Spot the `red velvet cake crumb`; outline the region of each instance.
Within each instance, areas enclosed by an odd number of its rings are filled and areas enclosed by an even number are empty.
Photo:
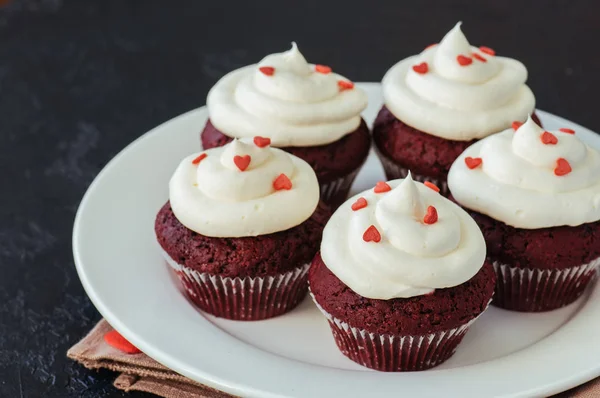
[[[574,227],[568,226],[534,229],[524,229],[516,228],[477,212],[471,211],[471,215],[480,227],[486,241],[488,257],[499,262],[520,268],[561,269],[577,266],[588,263],[600,256],[600,221],[593,223],[589,223]]]
[[[534,229],[525,229],[515,228],[477,212],[470,213],[482,230],[487,246],[488,261],[493,264],[497,274],[497,282],[493,304],[500,307],[515,311],[534,312],[553,310],[570,304],[583,294],[589,283],[595,279],[597,272],[597,262],[600,257],[600,222],[589,223],[574,227],[568,226]]]
[[[463,151],[478,140],[464,141],[454,141],[428,134],[412,127],[399,120],[384,106],[380,111],[375,121],[373,131],[373,140],[380,154],[398,166],[409,169],[412,173],[445,182],[450,166]],[[387,179],[401,178],[386,170]],[[537,124],[542,125],[534,112],[531,117]]]
[[[377,334],[406,335],[422,335],[455,328],[460,326],[475,318],[486,309],[493,292],[495,283],[495,275],[492,266],[486,263],[478,273],[468,281],[456,287],[435,290],[433,294],[400,299],[382,300],[365,298],[357,294],[348,287],[327,268],[318,253],[309,271],[309,284],[316,301],[327,312],[336,318],[358,328]]]
[[[155,232],[160,246],[176,262],[199,272],[228,277],[265,276],[282,273],[292,270],[300,265],[309,263],[319,248],[323,229],[330,216],[330,209],[321,203],[309,219],[297,226],[281,232],[253,237],[227,238],[220,238],[204,236],[190,230],[180,223],[173,213],[169,201],[160,210],[155,221]]]

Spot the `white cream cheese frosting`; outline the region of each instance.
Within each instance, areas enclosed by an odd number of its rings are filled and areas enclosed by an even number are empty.
[[[486,248],[482,233],[471,217],[458,206],[423,184],[415,182],[410,175],[406,179],[387,182],[390,191],[377,193],[377,189],[365,191],[348,200],[334,214],[325,228],[321,248],[321,256],[327,267],[342,281],[355,292],[363,297],[379,299],[406,298],[430,293],[437,289],[456,286],[470,280],[484,264]]]
[[[534,229],[567,225],[575,226],[600,220],[600,152],[587,145],[568,129],[546,132],[530,118],[516,130],[510,129],[486,138],[470,147],[453,163],[448,176],[448,184],[454,198],[464,207],[480,212],[515,228]],[[475,159],[481,162],[477,167],[470,168],[466,163]]]
[[[259,146],[251,139],[236,139],[225,146],[208,150],[200,154],[191,155],[182,161],[171,178],[169,186],[170,203],[177,219],[186,227],[202,235],[214,237],[239,237],[263,235],[286,230],[301,224],[312,215],[319,201],[319,186],[314,172],[307,162],[258,140]]]
[[[523,64],[513,59],[495,56],[493,50],[486,47],[477,48],[470,45],[460,28],[459,22],[443,39],[439,44],[427,48],[420,54],[400,61],[387,72],[382,82],[385,106],[399,119],[411,126],[426,133],[447,139],[464,141],[481,138],[508,128],[513,121],[523,121],[535,108],[535,99],[533,93],[525,84],[527,77],[527,70]]]
[[[308,64],[294,42],[290,51],[269,55],[256,65],[251,65],[234,71],[222,77],[209,92],[207,102],[211,122],[215,127],[226,135],[236,138],[262,136],[270,138],[273,145],[278,147],[295,146],[312,146],[323,145],[336,141],[357,129],[361,121],[360,113],[367,107],[367,95],[363,90],[355,87],[345,78],[332,72],[327,66]]]

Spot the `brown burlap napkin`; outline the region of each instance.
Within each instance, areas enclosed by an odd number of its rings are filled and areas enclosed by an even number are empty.
[[[90,332],[90,333],[68,351],[67,356],[72,359],[91,369],[107,368],[120,374],[113,383],[116,388],[126,391],[143,391],[167,398],[232,398],[233,396],[213,389],[193,381],[170,370],[142,353],[134,354],[127,354],[107,344],[104,339],[105,334],[113,330],[105,320],[101,320]],[[553,398],[600,398],[600,378],[583,385],[552,397]]]
[[[167,398],[232,398],[233,396],[213,389],[195,382],[170,370],[142,353],[134,354],[128,354],[110,346],[104,339],[104,335],[113,329],[105,320],[101,320],[85,337],[67,352],[67,356],[90,369],[97,369],[104,368],[121,373],[113,383],[116,388],[126,391],[143,391]]]

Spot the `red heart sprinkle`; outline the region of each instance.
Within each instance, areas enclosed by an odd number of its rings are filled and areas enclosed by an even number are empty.
[[[555,145],[559,142],[558,141],[557,137],[550,133],[546,131],[541,135],[541,140],[543,144],[548,145]]]
[[[437,44],[438,43],[434,43],[429,45],[425,48],[426,50],[436,46]]]
[[[482,56],[476,53],[472,53],[473,58],[474,58],[479,61],[484,63],[487,62],[487,59],[486,59]]]
[[[282,172],[273,182],[273,187],[276,191],[283,190],[290,190],[292,187],[292,183],[290,179],[284,174]]]
[[[363,240],[366,242],[374,241],[373,242],[377,243],[381,241],[381,236],[379,232],[375,226],[371,225],[364,233],[363,236]]]
[[[141,353],[141,351],[122,336],[115,330],[111,330],[113,331],[107,332],[104,336],[104,341],[109,345],[119,350],[128,354],[134,354]]]
[[[248,167],[251,161],[251,159],[250,155],[246,155],[242,156],[236,155],[233,160],[235,164],[239,169],[241,171],[245,171]]]
[[[270,138],[269,138],[257,136],[255,137],[254,137],[253,141],[255,145],[261,148],[263,148],[271,144],[271,142]]]
[[[422,62],[422,63],[415,65],[411,68],[417,73],[422,74],[426,74],[428,71],[428,65],[426,62]]]
[[[437,222],[438,220],[438,214],[436,208],[430,205],[427,209],[426,215],[424,216],[423,221],[426,224],[433,224]]]
[[[514,121],[512,124],[512,127],[515,131],[523,125],[523,123],[518,121]]]
[[[479,49],[480,51],[489,55],[494,56],[496,54],[494,50],[492,48],[484,46],[479,47]]]
[[[338,86],[342,91],[347,90],[353,89],[355,84],[349,81],[344,81],[340,80],[339,82],[338,80]]]
[[[473,61],[472,58],[465,56],[461,54],[457,56],[457,62],[462,66],[467,66],[471,64],[472,64]]]
[[[259,67],[259,71],[268,76],[272,76],[274,74],[275,70],[275,68],[273,67],[265,66],[263,67]]]
[[[440,188],[436,186],[436,185],[428,181],[424,182],[424,185],[429,188],[439,193],[440,192]]]
[[[203,153],[199,155],[199,156],[192,160],[192,164],[197,165],[204,159],[208,156],[207,155],[206,153]]]
[[[575,131],[571,129],[567,128],[560,128],[559,131],[569,134],[575,134]]]
[[[354,211],[360,210],[361,209],[367,207],[367,201],[363,197],[359,197],[356,202],[352,204],[351,209]]]
[[[316,66],[315,64],[315,70],[316,72],[324,74],[328,74],[332,72],[332,68],[328,66],[324,65],[321,65],[317,64]]]
[[[567,160],[563,158],[559,158],[558,160],[557,158],[557,164],[555,169],[554,170],[554,174],[557,176],[563,176],[569,174],[572,170],[571,166]]]
[[[374,192],[377,193],[382,193],[387,192],[391,190],[391,188],[386,182],[380,181],[379,181],[374,188]]]
[[[466,157],[465,159],[465,163],[469,169],[474,169],[478,167],[482,164],[482,158],[478,158]]]

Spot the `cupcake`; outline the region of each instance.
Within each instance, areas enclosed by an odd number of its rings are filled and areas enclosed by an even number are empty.
[[[459,23],[437,44],[427,47],[421,54],[404,59],[391,68],[386,74],[382,82],[384,105],[376,119],[373,130],[373,140],[388,179],[404,178],[411,169],[414,179],[421,181],[431,181],[440,187],[442,194],[447,196],[447,173],[454,160],[468,147],[479,139],[504,130],[523,121],[533,112],[535,105],[534,95],[526,85],[527,71],[523,64],[513,59],[496,56],[494,50],[488,47],[472,47],[462,32]]]
[[[343,204],[333,215],[324,230],[320,253],[315,257],[309,272],[310,291],[316,304],[328,320],[336,343],[343,354],[359,364],[379,371],[408,371],[423,370],[436,366],[452,356],[469,327],[488,306],[494,291],[495,275],[491,265],[485,262],[485,243],[479,227],[464,210],[439,194],[437,187],[414,182],[409,174],[406,179],[378,183],[375,188],[357,195]]]
[[[207,149],[224,145],[233,139],[258,136],[268,138],[272,145],[297,156],[309,163],[315,171],[320,185],[321,199],[335,208],[346,199],[353,181],[368,155],[370,147],[370,135],[368,127],[360,115],[367,105],[367,94],[344,77],[336,74],[328,66],[308,64],[294,42],[290,51],[269,55],[257,64],[241,68],[226,75],[218,81],[208,94],[207,103],[209,118],[201,135],[202,146]]]
[[[511,129],[479,141],[463,153],[450,168],[448,182],[453,198],[470,212],[482,230],[487,244],[487,260],[493,265],[498,276],[494,304],[507,309],[519,311],[544,311],[559,308],[576,300],[595,277],[600,261],[600,153],[581,142],[574,130],[564,128],[551,132],[545,131],[530,119],[515,131]]]
[[[235,140],[225,146],[189,156],[182,161],[171,178],[169,186],[169,200],[160,210],[155,221],[155,233],[167,263],[177,274],[189,299],[202,310],[219,317],[237,320],[258,320],[280,315],[292,309],[304,298],[307,288],[307,273],[312,259],[318,250],[323,229],[330,211],[319,203],[319,188],[315,173],[306,162],[281,150],[269,147],[260,137],[253,139]]]

